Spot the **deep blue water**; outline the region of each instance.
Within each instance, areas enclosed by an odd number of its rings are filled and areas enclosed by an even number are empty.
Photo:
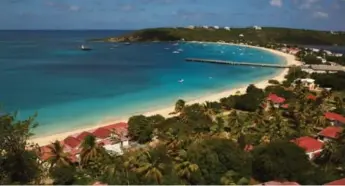
[[[172,43],[140,43],[128,45],[111,43],[87,43],[94,50],[90,51],[82,51],[78,48],[88,39],[114,36],[125,33],[127,31],[0,31],[0,102],[4,107],[5,111],[18,111],[18,118],[25,118],[38,112],[37,122],[41,125],[36,130],[36,134],[41,135],[66,131],[88,125],[93,125],[105,120],[125,115],[130,115],[173,105],[178,98],[190,99],[260,80],[276,73],[278,69],[244,67],[194,63],[187,63],[183,59],[191,57],[217,59],[237,61],[275,63],[283,63],[283,59],[267,52],[255,49],[242,47],[211,44],[181,43],[177,46]],[[175,55],[172,51],[183,49],[181,53]],[[184,79],[184,83],[179,83],[179,79]]]

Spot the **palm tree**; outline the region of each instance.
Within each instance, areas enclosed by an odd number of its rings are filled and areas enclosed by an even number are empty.
[[[50,162],[50,166],[52,167],[55,165],[65,165],[67,166],[72,164],[71,160],[69,158],[69,154],[64,152],[64,147],[59,141],[55,141],[55,142],[48,146],[50,153],[49,151],[49,156],[50,156],[47,161]]]
[[[105,149],[98,144],[96,142],[96,138],[93,136],[89,135],[84,138],[84,140],[81,145],[82,150],[81,153],[81,163],[85,165],[86,164],[90,161],[95,160],[98,158],[99,158],[104,155],[105,155]]]
[[[176,171],[178,176],[185,180],[189,181],[192,173],[197,171],[199,168],[197,164],[194,164],[189,161],[184,161],[182,162],[176,163],[174,167]]]
[[[162,163],[161,163],[159,158],[153,158],[149,152],[147,151],[145,151],[142,155],[139,162],[138,163],[138,168],[135,169],[135,173],[136,172],[143,175],[146,178],[155,180],[157,184],[161,185],[162,181],[163,174],[162,173],[165,167],[166,166]]]

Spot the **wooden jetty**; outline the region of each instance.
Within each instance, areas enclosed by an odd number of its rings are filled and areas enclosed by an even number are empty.
[[[289,68],[293,67],[291,65],[275,64],[258,63],[242,62],[235,62],[231,61],[217,60],[208,59],[192,58],[186,58],[185,60],[188,62],[192,62],[209,63],[217,64],[228,65],[236,65],[245,66],[262,67],[279,68]]]

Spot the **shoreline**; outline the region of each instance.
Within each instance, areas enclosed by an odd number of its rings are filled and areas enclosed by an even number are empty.
[[[46,145],[55,141],[56,140],[62,140],[68,136],[75,135],[84,131],[91,131],[101,127],[121,122],[127,122],[130,116],[125,116],[114,119],[108,121],[104,121],[98,124],[77,129],[71,131],[58,133],[47,136],[42,136],[34,137],[28,141],[31,142],[36,143],[41,146]],[[240,93],[244,92],[249,84],[243,84],[238,87],[216,93],[213,93],[209,95],[205,95],[198,98],[193,99],[189,100],[186,100],[186,104],[203,103],[206,101],[218,101],[222,98],[234,94],[239,91]],[[287,65],[300,65],[301,63],[295,59],[294,55],[284,53],[276,50],[260,47],[241,44],[224,43],[220,44],[241,46],[250,48],[254,48],[268,52],[269,52],[284,58]],[[289,69],[284,69],[276,73],[268,78],[250,83],[259,88],[264,88],[269,85],[268,80],[273,79],[277,80],[281,82],[285,79],[285,75],[287,74]],[[174,110],[174,103],[171,104],[173,105],[160,109],[153,110],[142,113],[143,115],[148,116],[152,115],[159,114],[165,117],[169,117],[173,116],[168,114]],[[216,43],[214,42],[202,42],[205,43]]]

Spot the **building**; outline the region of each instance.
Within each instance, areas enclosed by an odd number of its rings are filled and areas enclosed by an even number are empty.
[[[309,49],[313,52],[319,52],[320,50],[321,49],[311,48]]]
[[[326,65],[310,65],[310,68],[314,70],[315,71],[335,71],[333,72],[341,71],[345,71],[344,67],[339,65],[338,66]]]
[[[343,130],[341,127],[329,126],[331,127],[328,127],[324,129],[320,132],[318,134],[318,139],[324,142],[326,142],[332,140],[337,139]]]
[[[322,63],[326,63],[327,61],[327,60],[320,56],[315,57],[320,60]]]
[[[268,97],[267,96],[267,101],[271,102],[275,108],[280,108],[285,101],[286,101],[285,98],[281,97],[278,96],[278,95],[270,93]]]
[[[291,141],[300,147],[304,149],[309,158],[309,159],[313,159],[315,157],[320,154],[323,148],[323,143],[313,138],[308,136],[304,136],[293,140]]]
[[[224,29],[230,31],[230,27],[224,27]]]
[[[239,34],[239,37],[244,37],[244,35],[243,34]]]
[[[210,28],[207,26],[202,26],[202,28],[206,29]]]
[[[302,86],[309,89],[310,90],[315,90],[317,87],[314,82],[316,81],[313,79],[308,78],[302,79],[299,78],[293,81],[295,82],[291,83],[293,84],[291,85],[295,87],[297,84],[298,83],[302,84],[300,85]]]
[[[339,114],[331,112],[328,112],[324,114],[325,118],[330,121],[332,126],[344,126],[345,122],[345,117]]]
[[[342,57],[344,55],[341,53],[334,53],[333,56],[338,57]]]
[[[219,26],[213,26],[214,29],[219,29]]]
[[[85,131],[79,134],[75,137],[77,140],[82,141],[86,138],[85,137],[89,136],[93,136],[93,134],[89,132]]]
[[[324,184],[325,185],[345,185],[345,178],[344,178],[337,180]]]
[[[262,30],[262,27],[257,26],[253,26],[254,29],[257,30]]]
[[[192,25],[185,27],[189,29],[194,29],[196,27]]]

